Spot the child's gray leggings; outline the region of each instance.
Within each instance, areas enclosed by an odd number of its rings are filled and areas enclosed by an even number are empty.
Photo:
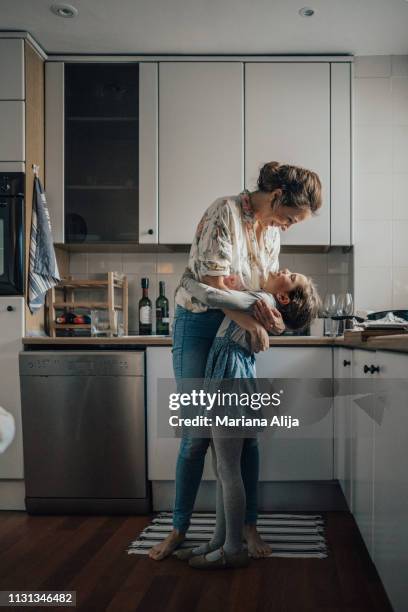
[[[232,554],[241,551],[243,547],[242,540],[246,504],[245,491],[241,473],[241,455],[244,442],[244,438],[234,438],[222,437],[213,430],[213,436],[211,444],[212,448],[213,467],[217,478],[216,501],[216,525],[213,537],[210,543],[211,548],[223,546],[225,553]]]

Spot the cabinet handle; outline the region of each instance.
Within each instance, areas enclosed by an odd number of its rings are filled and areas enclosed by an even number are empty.
[[[343,361],[343,365],[344,367],[349,366],[351,365],[351,361],[347,360],[344,359]]]
[[[365,364],[363,369],[364,373],[369,373],[373,374],[380,371],[380,367],[378,366],[374,366],[373,364],[370,366],[369,366]]]
[[[14,310],[13,306],[9,305],[7,307],[7,311],[10,312],[12,312]]]
[[[147,233],[150,235],[153,235],[154,234],[154,230],[153,229],[149,229]]]

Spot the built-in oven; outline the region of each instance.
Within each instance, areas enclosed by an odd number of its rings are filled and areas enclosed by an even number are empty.
[[[24,291],[24,218],[24,173],[18,172],[0,172],[0,295],[22,295]]]

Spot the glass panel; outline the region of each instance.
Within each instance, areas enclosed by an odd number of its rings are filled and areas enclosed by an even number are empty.
[[[0,275],[1,277],[4,273],[4,250],[5,246],[4,241],[4,231],[5,231],[4,227],[4,223],[3,219],[0,219]]]
[[[139,137],[138,120],[138,64],[74,64],[66,66],[66,71],[65,168],[66,184],[65,188],[66,242],[133,242],[138,240],[138,144]]]

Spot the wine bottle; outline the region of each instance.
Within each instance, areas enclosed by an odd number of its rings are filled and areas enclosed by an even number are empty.
[[[169,335],[169,302],[165,295],[165,282],[160,280],[159,285],[159,295],[156,301],[156,333],[159,335]]]
[[[142,297],[139,302],[139,335],[151,335],[152,331],[152,305],[151,301],[148,296],[149,278],[142,278],[141,282],[142,290]]]

